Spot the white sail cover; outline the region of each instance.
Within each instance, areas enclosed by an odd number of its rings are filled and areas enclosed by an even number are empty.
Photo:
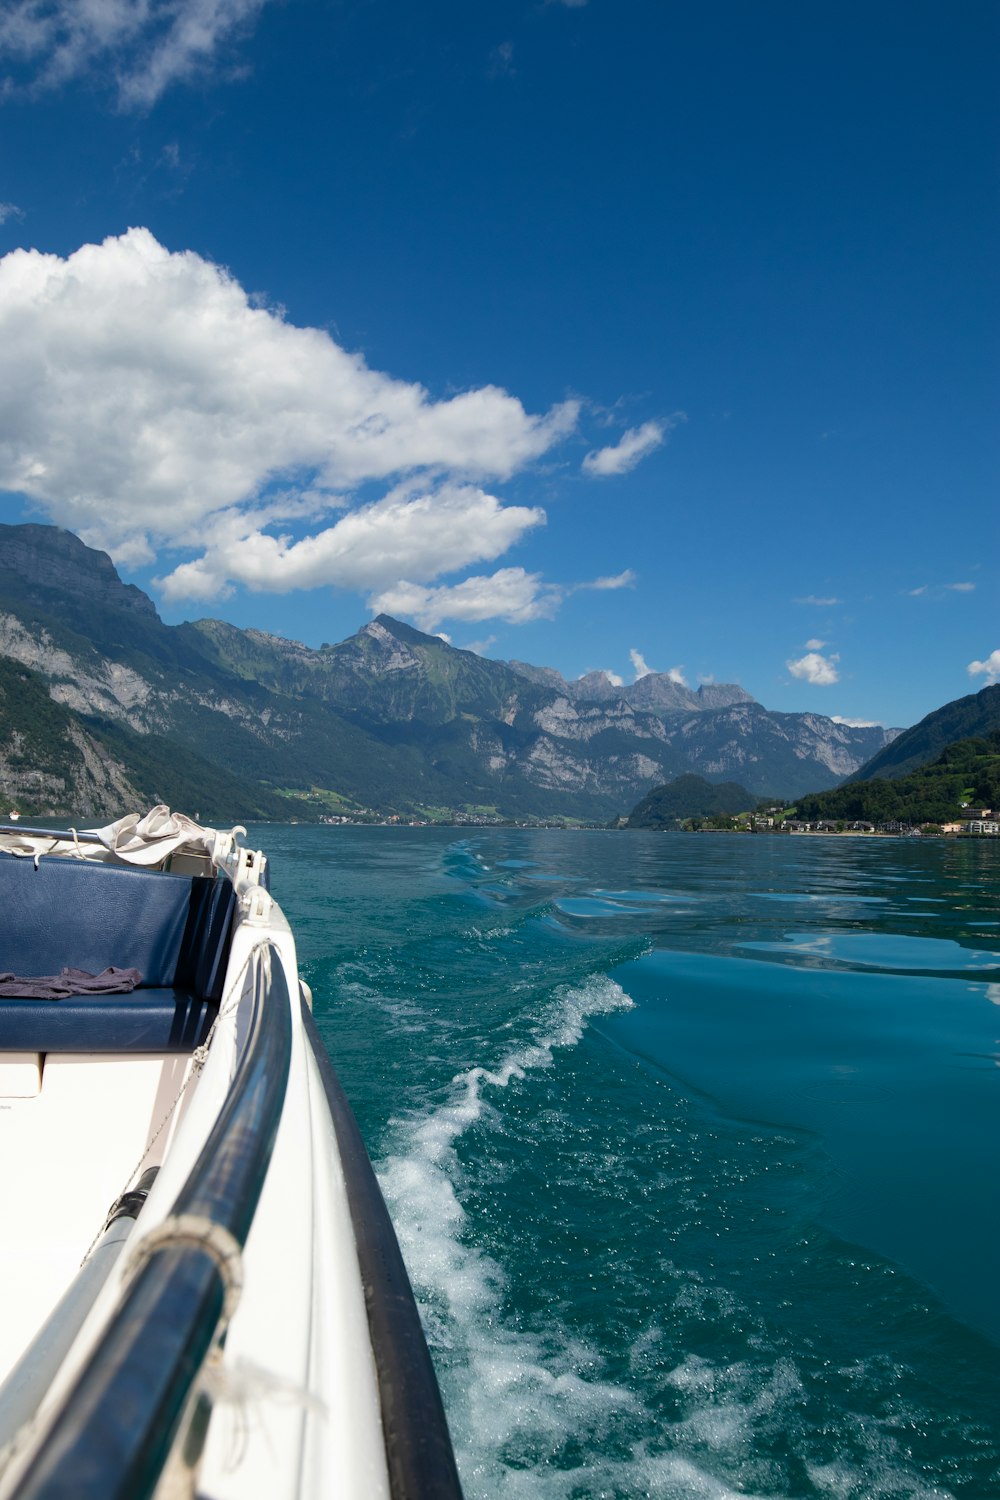
[[[144,866],[159,866],[170,854],[180,851],[212,855],[217,843],[217,830],[198,824],[185,814],[173,812],[164,804],[158,804],[145,814],[128,814],[102,828],[85,830],[91,834],[96,835],[109,851],[124,862]],[[244,828],[233,829],[232,833],[245,833]]]

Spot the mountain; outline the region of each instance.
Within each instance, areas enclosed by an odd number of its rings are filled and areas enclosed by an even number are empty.
[[[574,701],[603,702],[622,700],[639,709],[651,711],[663,717],[722,708],[738,703],[756,701],[738,684],[703,684],[695,691],[680,683],[668,673],[647,673],[629,685],[622,684],[605,671],[592,671],[577,679],[566,679],[554,668],[532,666],[517,660],[506,664],[516,672],[538,685],[549,687]]]
[[[1000,684],[996,684],[951,702],[932,712],[917,724],[899,734],[889,745],[881,749],[853,775],[852,780],[868,780],[878,777],[890,779],[902,776],[937,759],[947,745],[974,736],[988,735],[1000,729]]]
[[[683,819],[744,812],[753,808],[756,798],[743,787],[735,783],[714,784],[697,775],[688,773],[665,785],[654,789],[633,808],[625,825],[629,829],[663,830],[677,826]]]
[[[694,692],[663,674],[650,674],[624,689],[600,673],[570,684],[554,670],[486,659],[382,615],[342,642],[317,648],[213,620],[166,627],[143,592],[121,582],[109,558],[53,526],[0,526],[0,662],[18,670],[0,704],[0,791],[40,813],[117,812],[127,791],[205,811],[205,804],[230,809],[230,818],[376,813],[425,816],[564,817],[605,821],[655,787],[693,769],[713,781],[736,773],[756,795],[790,795],[841,780],[883,745],[892,732],[853,730],[817,715],[772,715],[736,686],[705,685]],[[41,722],[43,697],[64,715],[52,725],[53,766],[38,742],[24,740],[24,713]]]
[[[49,680],[12,660],[0,656],[0,818],[12,807],[30,815],[67,814],[93,819],[161,802],[184,807],[209,820],[232,821],[237,818],[279,819],[288,815],[287,803],[264,788],[212,764],[182,744],[160,735],[139,735],[124,724],[84,719],[51,697]]]
[[[771,712],[752,700],[714,711],[688,716],[668,727],[668,741],[690,768],[711,780],[734,776],[758,797],[776,796],[793,799],[820,786],[834,786],[856,769],[859,761],[881,749],[898,731],[876,727],[860,728],[839,724],[822,715]]]
[[[633,791],[680,768],[658,718],[638,714],[623,702],[577,703],[499,663],[453,647],[382,614],[344,642],[314,651],[300,644],[206,620],[195,625],[220,669],[327,710],[377,744],[376,756],[391,750],[419,756],[424,783],[409,805],[498,808],[510,815],[599,817],[616,812]]]
[[[949,744],[934,761],[891,779],[884,777],[852,781],[835,790],[805,797],[799,801],[798,815],[806,819],[864,820],[874,822],[944,823],[962,818],[964,803],[976,804],[995,810],[1000,802],[1000,728],[989,734],[966,738]]]

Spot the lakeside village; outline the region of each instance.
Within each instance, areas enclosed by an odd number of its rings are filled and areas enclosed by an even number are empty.
[[[705,833],[741,833],[824,836],[890,836],[895,837],[1000,838],[1000,811],[982,807],[962,807],[963,819],[944,823],[916,823],[894,820],[877,823],[861,820],[819,820],[811,822],[796,818],[794,806],[775,805],[732,816],[718,815],[677,820],[664,829],[639,831],[675,831]],[[321,822],[328,825],[423,827],[431,826],[593,829],[629,830],[629,818],[625,815],[604,824],[566,817],[517,819],[503,816],[493,809],[458,811],[423,818],[403,815],[382,815],[370,809],[360,809],[348,814],[322,816]]]
[[[917,823],[895,820],[876,823],[863,820],[840,820],[822,819],[812,822],[801,820],[795,816],[795,810],[777,806],[737,815],[685,819],[679,825],[683,831],[706,832],[771,833],[795,835],[949,837],[1000,838],[1000,809],[995,816],[992,808],[962,807],[962,819],[941,823]]]

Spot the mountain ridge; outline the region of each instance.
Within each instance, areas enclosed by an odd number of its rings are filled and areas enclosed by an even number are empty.
[[[167,626],[142,591],[121,581],[109,558],[55,527],[0,527],[0,657],[38,675],[53,702],[75,717],[73,735],[88,735],[125,769],[151,765],[142,744],[173,743],[231,778],[239,816],[250,802],[287,808],[289,816],[317,817],[347,811],[438,817],[456,811],[473,815],[604,820],[631,806],[649,789],[690,771],[723,781],[735,770],[755,795],[794,794],[839,782],[884,743],[890,731],[846,729],[819,715],[774,715],[733,684],[691,691],[664,674],[649,674],[625,690],[606,679],[609,692],[589,699],[552,668],[522,669],[459,648],[382,614],[342,642],[316,647],[212,619]],[[15,731],[0,709],[0,750]],[[65,797],[70,811],[76,783],[67,771]]]
[[[988,734],[1000,729],[1000,684],[991,684],[974,693],[952,701],[933,711],[913,726],[901,732],[889,745],[885,746],[851,776],[851,781],[862,781],[880,777],[892,780],[905,775],[935,760],[949,744],[965,739]]]

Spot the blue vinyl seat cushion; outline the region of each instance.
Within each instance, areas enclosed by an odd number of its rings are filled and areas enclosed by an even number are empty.
[[[138,969],[142,985],[128,995],[71,997],[55,1001],[16,999],[0,1000],[0,1049],[75,1052],[128,1051],[188,1051],[203,1039],[217,1010],[226,969],[236,897],[229,880],[163,873],[138,868],[43,857],[36,867],[32,860],[0,853],[0,970],[24,976],[58,973],[64,966],[99,973],[109,966]]]
[[[218,1003],[199,998],[186,991],[168,988],[139,989],[122,996],[77,996],[55,1001],[20,999],[0,999],[0,1050],[57,1053],[188,1053],[204,1040],[218,1011]]]

